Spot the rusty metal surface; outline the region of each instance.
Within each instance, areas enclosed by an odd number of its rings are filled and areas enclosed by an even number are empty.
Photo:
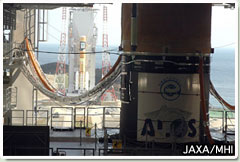
[[[183,53],[199,51],[203,53],[211,53],[211,10],[212,4],[162,4],[138,4],[137,25],[137,30],[138,44],[137,51],[146,52],[167,52],[178,53],[183,52]],[[132,4],[122,4],[122,42],[124,51],[130,51],[130,40],[131,16],[131,12]]]

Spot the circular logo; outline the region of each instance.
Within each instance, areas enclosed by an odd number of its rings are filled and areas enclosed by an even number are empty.
[[[161,96],[165,99],[169,101],[171,101],[175,100],[180,96],[181,92],[181,88],[179,84],[179,83],[174,80],[165,80],[161,85],[160,90]]]

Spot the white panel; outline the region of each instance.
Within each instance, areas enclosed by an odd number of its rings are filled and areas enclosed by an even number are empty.
[[[137,135],[138,141],[146,141],[144,140],[153,141],[166,143],[173,142],[178,142],[182,143],[187,142],[195,142],[199,141],[199,132],[200,110],[200,100],[199,91],[200,91],[198,75],[196,74],[163,74],[143,73],[139,73],[138,84],[138,124],[137,128],[138,132]]]
[[[77,70],[75,73],[75,90],[78,90],[79,88],[79,84],[78,86],[79,82],[78,84],[79,76],[79,72]]]
[[[32,98],[33,92],[33,87],[32,85],[22,73],[23,72],[21,72],[18,77],[12,85],[13,87],[17,87],[17,109],[22,110],[32,110],[33,106],[33,102]]]
[[[75,87],[74,82],[75,84],[74,78],[74,74],[75,76],[74,71],[74,55],[71,55],[70,53],[69,58],[69,83],[68,92],[73,92],[74,90],[74,85]]]

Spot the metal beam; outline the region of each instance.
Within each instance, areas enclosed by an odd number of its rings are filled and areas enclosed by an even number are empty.
[[[49,9],[49,10],[61,7],[93,7],[93,3],[77,3],[79,4],[73,3],[11,3],[11,4],[9,3],[5,3],[4,5],[3,3],[4,9],[12,8],[19,9],[17,10],[22,9],[27,9],[25,8],[32,9]]]

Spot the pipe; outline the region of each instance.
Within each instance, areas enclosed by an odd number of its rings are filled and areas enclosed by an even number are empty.
[[[216,98],[219,102],[223,104],[229,109],[235,111],[235,106],[231,105],[224,100],[219,94],[216,90],[211,81],[210,82],[210,92],[215,98],[216,96]]]
[[[205,100],[204,82],[203,64],[203,57],[198,58],[200,59],[199,66],[199,74],[200,90],[201,108],[203,116],[203,119],[205,123],[204,126],[205,132],[207,136],[208,140],[210,144],[214,144],[214,140],[212,138],[210,133],[209,126],[207,124],[208,120],[207,118],[207,114]]]
[[[27,79],[38,89],[44,94],[49,97],[55,100],[66,103],[71,102],[68,104],[76,104],[76,102],[80,104],[91,99],[92,98],[96,97],[99,93],[103,93],[115,80],[119,75],[121,71],[121,56],[119,56],[119,57],[115,64],[110,70],[93,89],[90,90],[79,96],[71,96],[73,97],[68,96],[64,96],[60,95],[58,91],[50,85],[52,84],[48,82],[48,81],[41,69],[41,68],[38,63],[33,52],[30,44],[28,39],[26,38],[25,37],[25,42],[27,50],[28,56],[29,54],[28,61],[29,61],[31,66],[32,66],[31,70],[32,74],[30,74],[29,69],[25,63],[23,61],[23,67],[22,65],[21,70]],[[35,74],[37,78],[34,78]]]
[[[132,5],[132,9],[131,24],[131,49],[132,51],[136,51],[137,47],[137,5],[138,4],[134,3]]]
[[[113,66],[108,72],[99,82],[100,83],[101,82],[107,77],[114,71],[115,71],[116,67],[118,66],[121,61],[121,55],[120,55],[117,60]]]
[[[38,76],[42,83],[49,91],[54,92],[55,92],[47,83],[47,82],[43,76],[42,77],[41,72],[38,66],[37,65],[37,64],[34,60],[34,54],[33,54],[31,46],[29,45],[29,41],[26,37],[25,39],[26,45],[28,55],[29,55],[31,61]]]

